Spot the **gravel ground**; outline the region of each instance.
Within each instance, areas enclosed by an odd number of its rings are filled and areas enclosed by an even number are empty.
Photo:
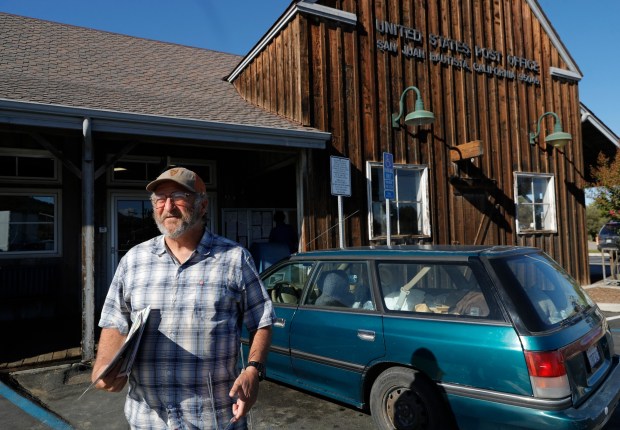
[[[598,303],[615,303],[620,304],[620,281],[613,285],[605,284],[604,281],[600,281],[586,288],[587,292],[594,301]],[[589,243],[589,249],[591,253],[596,253],[599,257],[601,254],[597,250],[597,246],[595,242],[591,241]]]
[[[587,292],[594,301],[598,303],[620,303],[620,286],[611,286],[605,285],[601,286],[597,286],[591,287],[586,289]]]

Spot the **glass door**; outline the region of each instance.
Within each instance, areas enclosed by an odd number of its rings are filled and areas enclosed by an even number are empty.
[[[118,263],[131,247],[156,236],[161,235],[152,217],[153,210],[149,194],[144,192],[115,192],[111,194],[110,235],[110,249],[111,255],[109,269],[109,283],[112,279]],[[206,223],[206,227],[213,233],[217,233],[217,221],[215,217],[217,211],[216,192],[206,192],[209,203],[207,207],[208,214]]]
[[[110,230],[111,246],[111,250],[110,281],[120,260],[130,248],[142,242],[159,235],[160,233],[152,217],[152,207],[150,199],[146,193],[126,194],[128,193],[117,193],[112,195],[111,232]]]

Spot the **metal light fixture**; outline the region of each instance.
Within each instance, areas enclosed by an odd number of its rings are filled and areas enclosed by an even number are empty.
[[[529,141],[530,145],[535,145],[535,139],[539,136],[540,132],[541,122],[544,117],[548,115],[552,115],[555,119],[554,131],[550,134],[545,137],[545,142],[549,143],[556,148],[560,148],[566,145],[570,141],[572,140],[572,135],[569,133],[563,131],[561,123],[559,118],[557,114],[553,112],[547,112],[540,116],[538,120],[536,133],[530,131],[529,137]]]
[[[416,99],[414,111],[407,114],[404,121],[406,125],[415,126],[433,123],[435,118],[433,113],[424,109],[424,105],[419,90],[414,85],[406,88],[401,95],[399,103],[399,114],[392,113],[392,128],[400,128],[399,121],[403,114],[404,108],[404,100],[407,92],[411,90],[416,91]]]

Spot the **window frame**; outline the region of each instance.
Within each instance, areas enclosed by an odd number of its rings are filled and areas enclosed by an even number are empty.
[[[151,181],[155,179],[155,177],[140,179],[125,179],[115,178],[114,171],[116,163],[123,162],[138,163],[156,165],[156,170],[159,174],[161,170],[161,165],[162,161],[161,157],[137,156],[124,156],[110,164],[109,168],[107,170],[107,185],[112,186],[133,185],[143,187]],[[113,157],[109,153],[108,158]]]
[[[61,183],[61,170],[59,166],[59,160],[50,152],[46,150],[28,149],[23,149],[11,147],[9,148],[0,148],[0,156],[12,156],[26,158],[48,158],[52,160],[54,173],[52,177],[9,176],[5,176],[0,173],[0,178],[3,183],[16,183],[23,184],[24,182],[28,183],[47,184],[57,184]]]
[[[302,302],[308,282],[312,278],[317,262],[308,260],[289,260],[270,271],[268,276],[262,277],[262,281],[269,296],[272,299],[274,306],[282,306],[297,307]],[[278,301],[274,295],[274,287],[282,282],[290,285],[294,285],[297,292],[296,302],[291,301],[287,302]],[[305,271],[302,276],[304,277],[303,284],[293,283],[292,274],[293,267],[301,271]],[[288,279],[286,274],[290,274]],[[276,276],[282,274],[282,277]]]
[[[311,276],[308,280],[299,303],[300,307],[311,309],[333,308],[339,311],[354,311],[359,313],[374,312],[378,312],[377,300],[373,286],[373,282],[371,265],[369,261],[364,259],[325,259],[316,261],[313,266]],[[351,292],[353,301],[350,306],[334,306],[316,304],[316,300],[320,297],[320,293],[322,278],[324,274],[336,270],[346,272],[349,279],[349,287],[355,289]],[[364,300],[354,294],[356,288],[361,288],[360,292],[364,294]]]
[[[521,330],[536,333],[547,332],[561,326],[566,319],[574,316],[569,314],[561,315],[563,311],[582,309],[588,312],[594,304],[578,283],[555,261],[543,252],[539,251],[530,253],[518,254],[501,258],[489,259],[491,277],[503,285],[500,292],[505,302],[514,304],[513,312],[518,313],[517,324]],[[541,298],[551,300],[562,318],[558,320],[552,319],[550,308],[542,306]],[[577,307],[562,305],[563,299],[568,305],[570,295],[575,300],[579,302]]]
[[[201,167],[208,167],[209,171],[209,175],[199,174],[204,183],[207,188],[215,188],[217,185],[217,168],[215,160],[199,159],[168,157],[168,166],[172,166],[176,165],[180,166],[185,167],[191,170],[196,166]]]
[[[395,205],[397,210],[401,202],[398,197],[399,187],[399,177],[398,172],[401,170],[411,170],[420,172],[419,181],[419,187],[415,195],[420,197],[420,203],[421,209],[419,215],[422,221],[418,224],[421,234],[399,234],[400,226],[400,220],[399,213],[396,214],[397,220],[397,230],[391,232],[392,237],[431,238],[431,233],[429,187],[429,168],[427,165],[409,164],[395,164],[394,165],[396,199],[390,201],[391,205]],[[387,238],[387,235],[374,234],[374,219],[372,193],[373,188],[372,177],[372,170],[377,169],[382,173],[378,176],[383,179],[383,163],[368,160],[366,168],[368,212],[368,230],[369,240],[383,240]],[[381,192],[379,202],[385,207],[385,200]],[[381,183],[378,188],[381,190],[383,186]]]
[[[157,177],[163,171],[162,166],[164,162],[166,167],[175,166],[183,166],[195,171],[192,167],[208,167],[208,178],[204,173],[200,175],[208,189],[216,189],[217,181],[216,161],[212,160],[169,157],[164,158],[152,156],[126,155],[122,157],[111,164],[107,173],[107,184],[111,186],[118,186],[131,185],[144,186]],[[156,173],[147,177],[140,179],[123,179],[115,178],[114,172],[115,166],[118,162],[138,163],[155,166]],[[111,158],[112,154],[107,157]]]
[[[62,230],[61,226],[62,210],[62,190],[57,190],[30,188],[32,189],[14,190],[8,190],[0,189],[0,199],[4,196],[24,196],[28,197],[37,196],[52,197],[55,199],[54,212],[54,223],[53,227],[54,235],[54,246],[52,250],[30,251],[10,251],[0,252],[0,259],[19,258],[43,258],[58,257],[62,256]]]
[[[439,261],[432,259],[414,259],[410,260],[388,259],[375,260],[376,285],[378,294],[377,302],[381,304],[385,315],[415,315],[416,317],[467,320],[488,324],[498,324],[505,323],[506,319],[497,296],[485,270],[477,260],[464,261],[460,260],[451,260]],[[488,312],[485,316],[473,313],[456,313],[454,308],[467,298],[467,293],[480,293],[484,303],[488,308]],[[392,306],[397,303],[403,287],[416,279],[419,274],[417,281],[405,296],[405,305],[411,300],[413,305],[418,300],[422,299],[421,304],[425,304],[429,307],[425,309],[396,309]],[[433,307],[449,306],[440,312],[434,312]],[[461,293],[464,295],[455,295],[448,300],[449,293]],[[424,293],[421,297],[414,292],[417,290]],[[396,275],[385,278],[386,274]],[[429,272],[420,270],[425,267]],[[390,298],[390,303],[385,299]]]
[[[514,193],[513,197],[515,206],[515,222],[517,234],[522,235],[546,233],[557,233],[557,202],[555,186],[555,175],[546,173],[514,172]],[[525,178],[542,179],[547,180],[542,202],[519,202],[519,186],[520,180]],[[544,224],[543,228],[531,227],[531,223],[529,228],[524,228],[519,221],[519,214],[521,209],[531,206],[533,212],[532,218],[536,224],[536,207],[543,207],[543,220]],[[534,194],[532,189],[529,190]]]

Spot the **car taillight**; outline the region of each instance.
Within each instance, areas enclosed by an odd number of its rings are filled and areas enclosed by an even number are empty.
[[[560,351],[525,351],[525,356],[532,385],[534,396],[544,398],[562,398],[570,395],[570,387],[564,363],[564,357]]]

